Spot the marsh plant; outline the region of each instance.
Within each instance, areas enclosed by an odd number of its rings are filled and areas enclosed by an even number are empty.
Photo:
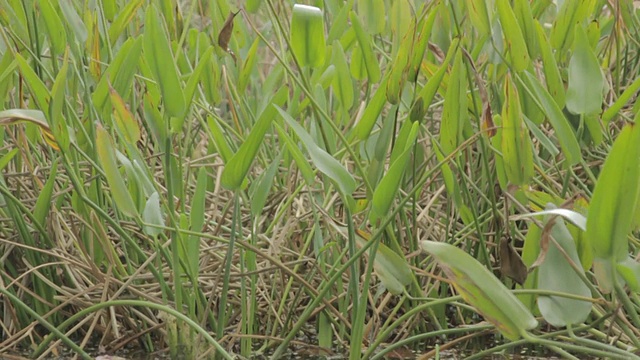
[[[350,359],[377,359],[413,348],[431,358],[452,347],[463,351],[472,338],[488,339],[472,358],[534,347],[573,359],[583,356],[636,359],[640,349],[640,272],[637,231],[640,221],[640,127],[635,124],[640,106],[639,16],[636,1],[418,0],[249,0],[245,1],[109,0],[74,1],[0,0],[0,335],[0,354],[26,349],[35,357],[59,354],[64,348],[91,359],[86,347],[97,345],[110,355],[126,347],[191,359],[265,355],[277,360],[290,351],[318,355],[343,354]]]

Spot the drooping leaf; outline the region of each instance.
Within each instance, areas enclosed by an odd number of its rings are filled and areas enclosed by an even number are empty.
[[[344,196],[352,194],[356,187],[356,183],[353,177],[344,166],[328,153],[319,147],[308,132],[300,125],[286,112],[279,107],[275,107],[288,125],[292,127],[304,146],[306,147],[313,163],[318,169],[336,183],[341,192]]]
[[[488,321],[495,325],[498,330],[507,338],[514,341],[520,338],[525,331],[535,328],[538,323],[529,310],[486,268],[470,255],[455,246],[445,243],[429,241],[421,241],[421,248],[433,256],[454,286],[466,302],[473,306]]]

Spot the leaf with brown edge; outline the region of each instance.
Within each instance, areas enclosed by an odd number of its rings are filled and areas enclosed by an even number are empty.
[[[39,110],[23,109],[11,109],[0,111],[0,125],[13,125],[20,122],[26,122],[34,124],[38,126],[42,133],[43,137],[47,144],[57,151],[60,151],[59,146],[47,122],[43,112]]]
[[[228,52],[228,46],[233,30],[233,25],[234,27],[233,21],[235,17],[239,12],[239,11],[235,12],[230,12],[224,24],[219,33],[218,38],[218,44],[224,51]]]

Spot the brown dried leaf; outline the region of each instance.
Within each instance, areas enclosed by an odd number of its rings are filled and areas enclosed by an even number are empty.
[[[228,46],[233,30],[233,21],[235,17],[239,12],[238,10],[236,13],[230,12],[218,36],[218,44],[223,50],[228,52]]]
[[[490,104],[487,102],[484,107],[481,126],[482,130],[487,132],[487,134],[490,138],[496,135],[497,130],[492,117],[492,112]]]
[[[521,285],[523,285],[527,277],[528,271],[520,256],[511,244],[511,238],[506,236],[501,239],[499,248],[500,256],[500,269],[502,274],[507,276]]]

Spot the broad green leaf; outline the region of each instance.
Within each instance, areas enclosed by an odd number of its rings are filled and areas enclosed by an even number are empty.
[[[535,27],[535,21],[532,14],[530,2],[527,0],[514,0],[513,5],[513,10],[523,35],[530,57],[535,58],[539,52],[538,41],[538,36]]]
[[[527,49],[526,43],[521,29],[516,18],[516,16],[511,7],[508,0],[496,0],[497,9],[510,58],[513,69],[519,72],[529,68],[530,58]]]
[[[586,236],[593,247],[595,256],[602,259],[619,261],[625,259],[628,255],[628,246],[627,237],[633,226],[634,216],[634,211],[639,192],[640,162],[640,124],[632,123],[624,127],[615,141],[607,158],[597,181],[589,207]]]
[[[454,286],[466,302],[473,306],[485,319],[493,324],[508,339],[514,341],[520,338],[525,331],[536,327],[538,323],[529,310],[494,275],[474,258],[462,250],[452,245],[446,243],[429,241],[421,241],[421,248],[433,256]]]
[[[467,8],[471,22],[480,36],[490,34],[491,30],[491,25],[488,11],[487,6],[492,4],[487,4],[487,0],[465,0]]]
[[[137,209],[121,175],[116,162],[115,150],[107,131],[98,123],[96,127],[96,148],[99,160],[105,173],[106,180],[111,190],[111,195],[118,209],[125,215],[131,217],[138,217]]]
[[[579,162],[582,156],[578,142],[571,126],[554,99],[540,83],[536,77],[528,72],[524,72],[521,79],[525,88],[532,93],[532,96],[538,105],[545,114],[555,131],[563,153],[566,158],[567,165],[573,165]]]
[[[595,4],[595,0],[564,0],[559,10],[552,25],[550,37],[551,46],[557,51],[557,56],[563,57],[569,48],[573,44],[574,38],[574,27],[577,25],[582,25],[584,20],[593,13],[593,8]]]
[[[551,96],[555,101],[559,108],[564,108],[565,104],[565,88],[560,73],[560,69],[557,64],[550,44],[540,23],[536,21],[535,25],[538,37],[538,43],[540,47],[540,51],[542,58],[543,66],[543,70],[548,91]]]
[[[367,70],[364,58],[361,47],[356,44],[353,49],[351,56],[350,63],[350,72],[354,79],[361,81],[366,79],[367,75]]]
[[[291,44],[292,50],[299,62],[301,66],[309,66],[315,68],[323,65],[326,51],[323,16],[322,10],[316,7],[298,4],[294,4],[291,23]]]
[[[356,183],[354,179],[347,169],[342,166],[337,160],[317,145],[310,134],[287,113],[279,107],[276,108],[288,125],[292,127],[296,134],[308,151],[312,161],[318,169],[336,183],[343,196],[350,195],[355,191]]]
[[[384,31],[386,22],[385,4],[384,0],[358,0],[357,3],[359,16],[361,17],[368,32],[373,35],[381,33]]]
[[[418,132],[420,125],[418,122],[413,122],[411,128],[410,133],[406,141],[402,142],[397,142],[395,146],[399,146],[404,149],[391,165],[389,169],[376,188],[373,195],[372,202],[372,215],[381,218],[388,214],[396,194],[400,188],[402,179],[406,170]]]
[[[370,36],[365,32],[358,16],[354,12],[350,12],[349,16],[358,41],[367,72],[370,85],[371,84],[380,82],[381,74],[380,65],[373,52],[371,40]]]
[[[105,113],[105,116],[111,112],[105,106],[109,97],[109,82],[115,90],[125,98],[130,94],[135,73],[138,68],[138,64],[142,48],[142,37],[128,39],[122,45],[119,50],[114,56],[113,60],[104,73],[92,95],[92,99],[97,108]]]
[[[151,6],[147,9],[145,21],[145,31],[143,41],[143,46],[145,58],[160,89],[165,107],[168,114],[177,118],[182,118],[186,111],[186,106],[183,89],[175,63],[173,53],[170,46],[168,36],[164,28],[162,20],[155,6]]]
[[[386,78],[376,90],[366,107],[362,116],[357,122],[353,132],[358,139],[363,140],[368,138],[386,102],[386,91],[387,87],[385,86]]]
[[[409,19],[413,20],[414,16],[412,12],[412,8],[415,9],[415,7],[412,0],[394,0],[392,3],[388,16],[391,32],[394,37],[394,52],[396,51],[399,44],[399,40],[402,35],[406,33],[410,25]]]
[[[40,8],[40,12],[44,20],[46,30],[46,34],[49,39],[53,53],[58,54],[63,54],[67,41],[65,30],[63,26],[61,26],[62,22],[54,6],[54,2],[50,1],[41,1],[36,3]]]
[[[528,130],[524,122],[520,104],[520,99],[516,87],[508,74],[504,84],[504,93],[505,99],[502,112],[502,138],[501,149],[503,157],[503,161],[507,177],[510,183],[518,186],[527,185],[533,176],[533,153],[531,141]]]
[[[48,116],[50,127],[55,139],[61,150],[66,152],[69,150],[70,142],[70,136],[66,121],[63,113],[63,109],[65,101],[66,85],[68,80],[67,77],[67,73],[69,65],[69,53],[67,49],[64,56],[63,64],[55,79],[51,92],[51,99]]]
[[[51,202],[55,184],[57,173],[58,168],[59,158],[56,158],[53,162],[51,166],[51,171],[47,180],[43,188],[41,189],[33,211],[34,219],[40,224],[44,226],[46,223],[46,219],[49,213],[51,208],[52,202]]]
[[[405,258],[396,253],[383,243],[379,243],[375,257],[373,266],[375,271],[384,287],[391,293],[397,295],[403,293],[405,287],[411,283],[413,276],[411,269]],[[363,247],[370,238],[369,234],[363,231],[357,230],[356,235],[357,244]]]
[[[590,114],[600,112],[603,100],[603,95],[604,79],[597,59],[588,42],[587,36],[582,26],[578,25],[575,28],[574,44],[571,58],[568,69],[568,86],[566,96],[566,105],[568,110],[575,114]]]
[[[353,105],[354,99],[354,92],[353,83],[350,75],[346,56],[339,41],[335,41],[332,50],[332,63],[335,67],[337,75],[333,77],[332,86],[334,92],[345,110],[350,110]]]
[[[585,284],[568,261],[567,255],[578,269],[582,269],[574,240],[561,218],[555,218],[549,235],[543,232],[543,242],[545,236],[551,236],[544,261],[538,266],[538,289],[559,292],[590,298],[591,294],[589,287]],[[558,327],[581,323],[585,321],[591,310],[591,302],[556,296],[541,296],[537,297],[540,311],[547,322]],[[556,207],[552,205],[546,209],[553,209]],[[547,216],[546,223],[551,220]]]
[[[156,226],[165,226],[165,222],[160,203],[159,196],[157,192],[153,192],[147,201],[144,208],[142,216],[143,221],[149,225],[143,226],[143,230],[145,234],[152,237],[156,237],[163,232],[163,229]]]
[[[265,135],[269,129],[273,120],[277,113],[273,105],[268,105],[259,116],[251,131],[238,150],[229,160],[225,165],[222,175],[221,184],[228,189],[235,191],[240,188],[252,164],[256,157]],[[282,87],[271,100],[270,104],[283,104],[288,92],[288,87]]]
[[[467,109],[467,90],[466,69],[462,61],[462,54],[457,52],[451,72],[447,88],[440,130],[440,141],[444,155],[450,155],[462,142],[462,130],[465,122],[468,118]]]
[[[139,125],[127,107],[124,101],[113,87],[109,87],[110,100],[114,108],[113,117],[119,132],[129,144],[135,144],[140,140],[141,136]]]

